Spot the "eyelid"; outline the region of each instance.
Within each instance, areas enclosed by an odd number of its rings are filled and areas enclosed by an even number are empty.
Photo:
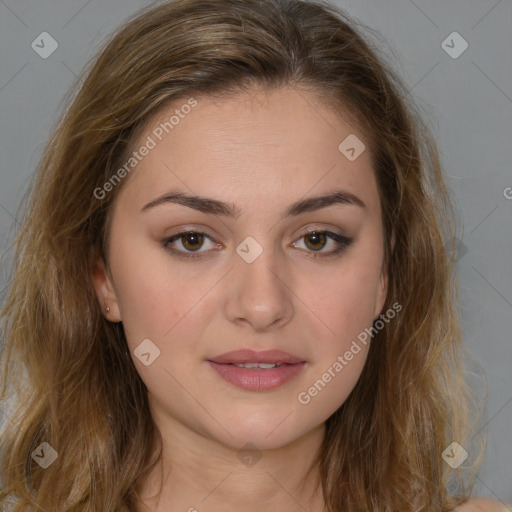
[[[337,256],[346,249],[354,242],[354,238],[345,235],[328,229],[309,228],[298,237],[297,241],[292,243],[293,247],[307,235],[314,233],[320,233],[325,235],[327,239],[331,240],[335,245],[335,249],[328,251],[321,250],[317,251],[302,249],[309,254],[309,257],[318,258],[322,257],[323,258],[335,257]]]
[[[354,239],[341,233],[322,227],[307,226],[295,240],[292,244],[293,248],[302,239],[307,235],[313,233],[321,233],[336,244],[336,249],[329,251],[320,250],[316,251],[304,249],[301,251],[310,253],[311,257],[316,258],[321,257],[326,258],[338,255],[351,245]],[[174,249],[169,245],[184,236],[190,233],[202,235],[218,246],[222,244],[220,244],[202,228],[198,229],[187,227],[177,233],[164,239],[161,244],[163,248],[175,255],[181,260],[191,260],[204,258],[206,254],[212,251],[212,249],[204,251],[201,248],[196,251],[186,251]]]
[[[186,251],[174,249],[170,245],[184,236],[191,233],[203,235],[208,239],[214,244],[217,245],[221,245],[212,238],[208,233],[199,229],[185,228],[177,233],[171,236],[164,239],[161,244],[163,248],[174,254],[178,256],[184,256],[179,259],[187,259],[203,257],[204,256],[195,256],[210,251],[204,251],[199,249],[198,251]]]

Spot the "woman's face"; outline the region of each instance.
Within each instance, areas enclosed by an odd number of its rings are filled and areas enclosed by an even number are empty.
[[[320,426],[344,403],[362,372],[371,338],[364,344],[361,336],[381,312],[387,289],[383,266],[383,236],[378,189],[363,138],[357,129],[334,115],[331,109],[316,102],[310,93],[285,88],[219,100],[203,97],[177,103],[154,118],[136,145],[138,164],[131,171],[114,202],[110,235],[110,277],[100,261],[93,278],[101,305],[109,307],[108,320],[122,321],[133,361],[147,389],[155,423],[187,430],[238,449],[250,442],[261,450],[284,446]],[[279,363],[279,368],[241,368],[237,363]],[[219,356],[242,349],[258,352],[281,351],[292,356],[279,353]],[[171,194],[184,194],[179,203]],[[318,199],[336,194],[335,200]]]

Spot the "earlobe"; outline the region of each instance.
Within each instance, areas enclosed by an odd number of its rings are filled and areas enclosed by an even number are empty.
[[[110,277],[103,259],[101,257],[96,260],[92,273],[92,277],[93,283],[100,306],[107,320],[114,322],[118,322],[122,321],[117,297]]]

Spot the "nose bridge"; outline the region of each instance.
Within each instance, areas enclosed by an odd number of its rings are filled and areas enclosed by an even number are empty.
[[[265,246],[261,245],[253,238],[249,237],[237,247],[237,252],[240,258],[236,267],[235,271],[240,281],[240,285],[246,287],[250,295],[255,297],[262,294],[269,300],[275,295],[281,295],[283,283],[277,277],[280,272],[284,272],[284,268],[277,260],[277,255],[270,241],[271,237],[266,235],[265,240]],[[260,235],[259,240],[263,239]]]
[[[272,236],[268,233],[264,236],[258,236],[259,241],[264,239],[264,244],[260,244],[255,238],[249,237],[242,241],[237,248],[238,258],[231,275],[226,314],[231,321],[239,322],[244,320],[252,324],[255,329],[263,329],[279,321],[281,323],[289,321],[293,313],[293,307],[287,282],[287,275],[284,259],[280,257],[280,253],[275,251],[270,240]]]

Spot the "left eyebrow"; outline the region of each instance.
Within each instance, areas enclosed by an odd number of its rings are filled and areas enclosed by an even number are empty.
[[[141,210],[142,213],[158,206],[169,203],[180,204],[187,207],[209,214],[221,215],[234,218],[238,218],[241,214],[241,210],[233,203],[229,203],[214,199],[195,195],[188,195],[178,191],[172,191],[147,203]],[[355,205],[365,209],[366,207],[363,201],[353,194],[347,191],[337,190],[325,195],[311,197],[292,203],[282,215],[282,219],[308,212],[316,211],[336,204]]]

